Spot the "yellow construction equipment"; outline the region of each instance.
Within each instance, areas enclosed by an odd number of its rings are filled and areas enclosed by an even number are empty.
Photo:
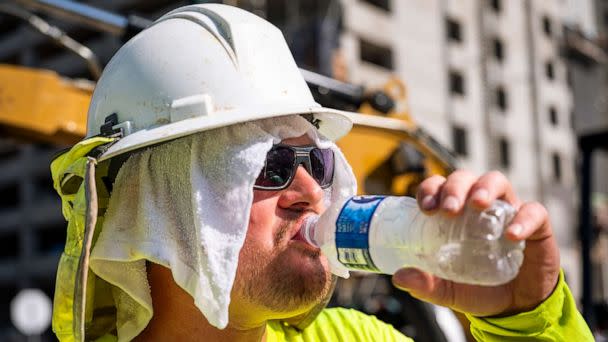
[[[64,78],[51,71],[33,69],[12,65],[0,64],[0,130],[4,137],[15,137],[29,141],[50,143],[62,145],[67,144],[73,144],[83,138],[86,132],[86,113],[94,85],[92,82],[84,80],[76,81]]]
[[[412,194],[415,186],[425,177],[432,174],[447,174],[454,168],[453,160],[447,151],[417,127],[407,110],[407,99],[404,84],[396,79],[390,79],[384,87],[384,91],[396,104],[393,110],[386,114],[375,109],[366,101],[359,108],[361,115],[351,115],[355,124],[353,130],[338,142],[352,166],[361,192],[369,192],[402,195]],[[12,65],[0,65],[0,129],[5,137],[13,137],[33,142],[42,142],[62,145],[73,144],[83,138],[86,132],[86,114],[94,84],[86,80],[73,80],[62,77],[51,71],[33,69]],[[388,164],[408,164],[407,155],[397,155],[404,145],[418,152],[419,165],[401,165],[401,171],[382,166]]]
[[[416,186],[425,178],[434,174],[446,175],[454,169],[454,157],[420,128],[416,125],[409,112],[407,102],[407,95],[405,85],[398,79],[392,78],[383,86],[383,92],[389,96],[395,104],[387,114],[376,109],[368,102],[364,102],[359,108],[360,115],[351,115],[354,125],[353,130],[338,142],[352,167],[358,182],[359,193],[367,193],[401,195],[414,195]]]
[[[354,169],[360,191],[379,194],[412,195],[417,184],[425,177],[434,174],[447,174],[454,168],[455,160],[450,153],[416,125],[409,112],[405,85],[397,78],[389,79],[382,89],[375,89],[375,92],[307,71],[301,70],[316,99],[321,105],[342,109],[356,109],[362,115],[351,115],[354,125],[352,132],[338,142]],[[39,141],[60,144],[72,144],[84,137],[88,105],[94,84],[90,81],[65,79],[51,71],[31,69],[8,65],[0,65],[0,129],[7,136],[26,138],[30,141]],[[135,16],[124,17],[88,6],[68,1],[56,1],[46,2],[30,0],[14,2],[20,6],[2,6],[2,10],[26,21],[40,32],[86,60],[92,75],[98,75],[101,67],[91,50],[72,39],[58,28],[50,25],[40,18],[21,8],[37,9],[52,15],[100,29],[127,39],[150,24],[149,20]],[[344,103],[350,108],[340,108]]]

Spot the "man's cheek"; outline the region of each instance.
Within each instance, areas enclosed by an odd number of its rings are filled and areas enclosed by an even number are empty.
[[[271,220],[266,220],[263,222],[259,221],[253,222],[256,224],[250,224],[246,237],[245,243],[250,245],[253,249],[254,248],[260,249],[260,252],[270,250],[274,248],[274,237],[275,235],[272,228],[273,224]]]

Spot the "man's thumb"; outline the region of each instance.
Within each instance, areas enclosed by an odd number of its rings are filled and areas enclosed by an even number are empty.
[[[404,268],[397,271],[393,276],[392,282],[396,287],[408,292],[414,297],[418,299],[439,305],[446,306],[452,305],[454,292],[452,287],[453,283],[414,268]]]
[[[432,296],[433,284],[433,276],[414,268],[402,268],[395,273],[392,278],[393,285],[402,290],[410,292],[414,297],[425,298]]]

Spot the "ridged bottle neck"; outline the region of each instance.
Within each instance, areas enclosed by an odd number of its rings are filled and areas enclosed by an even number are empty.
[[[314,215],[306,218],[301,229],[301,234],[308,243],[317,247],[321,247],[320,246],[315,239],[315,234],[319,217],[319,216]]]

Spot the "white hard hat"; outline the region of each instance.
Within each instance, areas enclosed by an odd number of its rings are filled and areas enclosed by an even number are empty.
[[[87,138],[100,134],[108,135],[121,131],[122,137],[101,156],[101,160],[143,147],[205,130],[251,120],[294,114],[313,114],[321,133],[333,141],[347,133],[352,126],[351,120],[340,111],[324,108],[315,102],[293,59],[280,30],[261,18],[239,8],[217,4],[184,6],[163,16],[151,26],[134,37],[119,50],[106,67],[93,94],[88,114]]]

